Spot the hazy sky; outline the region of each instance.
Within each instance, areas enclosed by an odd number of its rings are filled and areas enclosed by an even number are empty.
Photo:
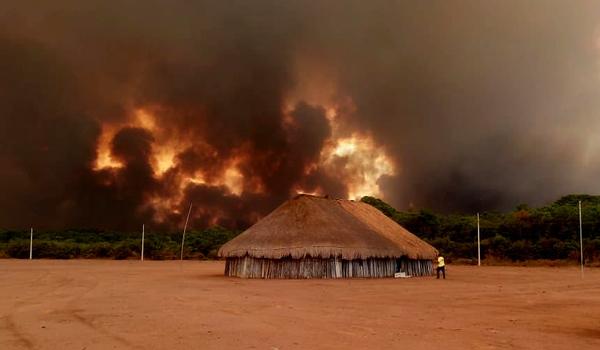
[[[398,207],[468,212],[509,209],[520,203],[542,204],[569,193],[599,193],[600,184],[600,1],[300,1],[148,2],[56,1],[40,3],[8,0],[0,9],[0,227],[97,227],[130,228],[145,220],[168,228],[178,224],[190,201],[195,203],[193,222],[197,227],[217,223],[232,227],[247,225],[299,191],[347,197],[369,194],[378,195]]]

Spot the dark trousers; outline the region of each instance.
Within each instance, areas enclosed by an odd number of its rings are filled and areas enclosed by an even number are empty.
[[[441,278],[440,277],[440,271],[442,272],[444,280],[445,278],[445,266],[441,266],[443,267],[437,267],[437,279]]]

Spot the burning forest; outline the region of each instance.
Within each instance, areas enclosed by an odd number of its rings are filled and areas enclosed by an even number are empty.
[[[259,2],[174,4],[153,0],[143,8],[128,0],[117,5],[96,1],[82,3],[63,0],[40,5],[14,2],[0,11],[0,224],[4,227],[89,227],[131,229],[143,222],[167,229],[179,226],[190,201],[194,203],[192,226],[245,228],[298,192],[351,199],[374,195],[402,208],[431,208],[444,211],[505,209],[524,201],[539,204],[569,192],[598,192],[600,144],[592,136],[598,128],[600,73],[598,4],[587,3],[576,6],[554,1],[542,9],[522,3],[499,4],[492,19],[489,8],[476,3],[450,15],[451,4],[425,5],[400,2],[386,7],[357,2],[338,4]],[[484,44],[493,39],[494,47]]]

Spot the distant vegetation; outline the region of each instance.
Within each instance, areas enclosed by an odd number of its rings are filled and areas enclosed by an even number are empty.
[[[141,253],[141,232],[123,232],[92,230],[67,230],[65,231],[52,231],[34,232],[33,251],[34,258],[55,258],[60,259],[83,258],[107,258],[118,259],[139,258]],[[223,244],[237,235],[239,231],[228,230],[218,226],[199,231],[190,231],[186,233],[184,253],[184,258],[202,259],[207,258],[215,258],[218,248]],[[182,233],[145,233],[144,257],[148,259],[174,259],[180,257]],[[0,257],[29,258],[30,232],[21,231],[0,231]]]
[[[568,195],[547,206],[536,208],[531,208],[524,204],[518,206],[512,211],[507,213],[491,212],[481,213],[480,221],[481,233],[481,257],[489,260],[520,261],[538,259],[580,261],[578,201],[582,200],[583,234],[584,257],[587,263],[600,262],[600,196],[582,195]],[[475,260],[477,256],[476,238],[477,236],[475,215],[444,215],[425,210],[404,212],[397,210],[381,200],[373,197],[363,197],[362,201],[375,207],[392,219],[430,243],[451,259],[462,259]]]
[[[534,209],[524,204],[507,213],[491,212],[481,213],[481,228],[482,258],[489,260],[520,261],[538,259],[579,261],[579,228],[577,203],[581,199],[583,212],[584,254],[587,263],[599,264],[600,260],[600,196],[580,195],[568,195],[547,206]],[[363,196],[362,201],[375,207],[394,220],[436,247],[449,259],[473,261],[477,258],[476,241],[476,219],[474,215],[444,215],[425,210],[404,212],[397,210],[380,199]],[[34,231],[33,258],[56,258],[60,259],[83,258],[101,258],[118,259],[139,258],[141,247],[141,232],[120,232],[89,230]],[[230,230],[216,226],[203,230],[192,230],[186,234],[184,257],[190,259],[215,259],[218,247],[239,234],[240,230]],[[145,259],[177,259],[180,253],[181,232],[173,233],[145,232]],[[29,231],[0,230],[0,257],[29,258]]]

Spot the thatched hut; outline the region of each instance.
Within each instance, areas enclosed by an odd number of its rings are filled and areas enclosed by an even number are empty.
[[[432,260],[438,254],[436,249],[405,229],[373,207],[365,203],[346,200],[338,200],[306,195],[299,195],[283,204],[240,235],[224,245],[219,251],[219,256],[226,258],[225,275],[252,278],[339,278],[362,277],[393,277],[396,272],[404,272],[415,277],[433,274]]]

